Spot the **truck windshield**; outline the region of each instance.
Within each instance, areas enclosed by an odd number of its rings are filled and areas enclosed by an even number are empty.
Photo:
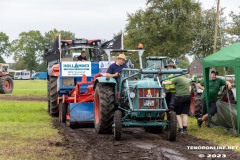
[[[77,61],[79,56],[80,56],[82,51],[85,51],[86,55],[87,62],[88,61],[96,61],[96,53],[95,49],[91,48],[70,48],[66,50],[62,50],[62,61]]]

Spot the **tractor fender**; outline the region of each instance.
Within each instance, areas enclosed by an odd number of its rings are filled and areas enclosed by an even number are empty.
[[[113,84],[114,86],[114,100],[116,102],[114,102],[116,106],[118,104],[118,100],[116,99],[118,99],[117,94],[118,96],[117,91],[117,83],[115,79],[113,78],[99,77],[95,80],[95,82],[93,87],[94,91],[98,83],[107,84]]]
[[[110,84],[114,84],[114,85],[116,89],[116,84],[117,84],[116,80],[113,78],[101,77],[99,77],[95,80],[93,88],[95,90],[96,85],[99,83],[103,83],[108,84],[109,83]]]

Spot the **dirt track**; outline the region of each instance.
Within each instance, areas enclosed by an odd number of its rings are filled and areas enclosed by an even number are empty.
[[[36,97],[32,96],[24,96],[8,95],[1,95],[0,93],[0,100],[16,101],[47,101],[47,97],[45,96],[34,96]]]
[[[226,158],[211,158],[214,159],[222,159],[233,160],[240,159],[240,153],[237,153],[230,150],[191,150],[186,146],[217,146],[209,143],[205,140],[195,138],[187,134],[179,134],[177,137],[177,141],[171,142],[165,139],[165,134],[154,134],[145,132],[142,128],[123,128],[122,139],[121,141],[113,141],[113,135],[109,134],[105,135],[97,135],[92,125],[87,128],[80,127],[73,129],[69,128],[64,124],[60,124],[57,119],[53,119],[54,126],[58,128],[60,133],[64,136],[64,141],[60,144],[55,144],[66,148],[72,153],[73,159],[94,160],[123,160],[127,159],[142,160],[163,160],[167,159],[178,160],[182,160],[187,159],[191,160],[204,159],[208,159],[205,157],[200,159],[199,156],[207,156],[207,154],[211,154],[211,156],[217,156],[221,157],[226,155]]]
[[[217,146],[206,141],[208,140],[198,139],[187,134],[178,134],[176,142],[170,142],[165,138],[165,134],[154,134],[146,132],[140,128],[123,128],[122,139],[119,141],[113,141],[113,134],[100,135],[96,134],[93,125],[88,127],[80,126],[74,129],[68,127],[64,124],[59,123],[57,118],[53,118],[53,122],[54,126],[59,130],[59,132],[64,138],[62,142],[58,142],[55,144],[49,143],[50,147],[52,145],[61,147],[69,153],[65,155],[59,155],[59,158],[68,159],[91,160],[127,160],[131,159],[136,160],[164,160],[168,159],[175,160],[187,160],[207,159],[206,156],[217,156],[221,157],[226,155],[226,158],[211,158],[214,159],[222,159],[233,160],[240,159],[240,152],[237,153],[230,150],[192,150],[188,149],[188,146]],[[39,97],[16,96],[12,95],[1,95],[0,99],[8,100],[29,101],[46,101],[47,99],[45,96]],[[202,158],[198,157],[202,155]]]

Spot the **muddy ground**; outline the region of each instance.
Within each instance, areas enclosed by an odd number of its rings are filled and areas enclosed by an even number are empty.
[[[0,100],[16,101],[47,101],[47,97],[45,96],[19,96],[7,94],[8,95],[0,94]]]
[[[64,136],[64,141],[55,145],[64,146],[71,154],[73,159],[94,160],[127,160],[131,159],[136,160],[182,160],[213,159],[222,159],[233,160],[240,159],[240,153],[234,152],[231,150],[194,150],[188,149],[188,146],[218,146],[213,144],[212,144],[206,140],[196,138],[191,136],[187,134],[178,134],[176,142],[171,142],[165,139],[166,134],[155,134],[146,132],[141,128],[123,128],[122,139],[119,141],[114,141],[112,134],[105,134],[99,135],[95,133],[93,126],[83,127],[84,126],[79,126],[73,129],[68,127],[64,124],[59,123],[56,117],[53,121],[55,127],[59,129],[59,133]],[[207,156],[217,157],[219,158],[207,158]]]
[[[233,160],[240,159],[240,152],[234,152],[231,150],[198,150],[188,149],[188,146],[209,146],[213,147],[218,145],[213,144],[206,140],[193,137],[187,134],[177,134],[177,140],[173,142],[168,141],[166,138],[166,134],[155,134],[146,132],[141,128],[123,128],[122,139],[119,141],[114,141],[113,134],[96,134],[93,125],[83,126],[78,126],[74,128],[68,128],[65,124],[59,123],[58,118],[53,118],[53,124],[59,131],[63,138],[62,142],[53,143],[49,142],[49,146],[57,146],[63,148],[69,154],[64,154],[65,152],[58,157],[62,159],[95,160],[164,160],[187,160],[210,159],[220,159]],[[47,101],[46,96],[35,97],[27,96],[1,95],[0,99],[15,100],[22,101],[20,100],[29,101]],[[217,158],[207,158],[208,156],[213,157],[219,157]]]

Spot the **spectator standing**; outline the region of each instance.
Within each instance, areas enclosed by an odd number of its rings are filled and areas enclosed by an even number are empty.
[[[174,84],[175,86],[176,92],[174,102],[174,107],[173,111],[177,112],[176,113],[178,125],[178,132],[181,133],[187,132],[188,118],[189,111],[190,107],[191,100],[189,88],[190,88],[190,84],[188,79],[183,75],[173,79],[172,81],[164,82],[162,83],[165,84]]]

